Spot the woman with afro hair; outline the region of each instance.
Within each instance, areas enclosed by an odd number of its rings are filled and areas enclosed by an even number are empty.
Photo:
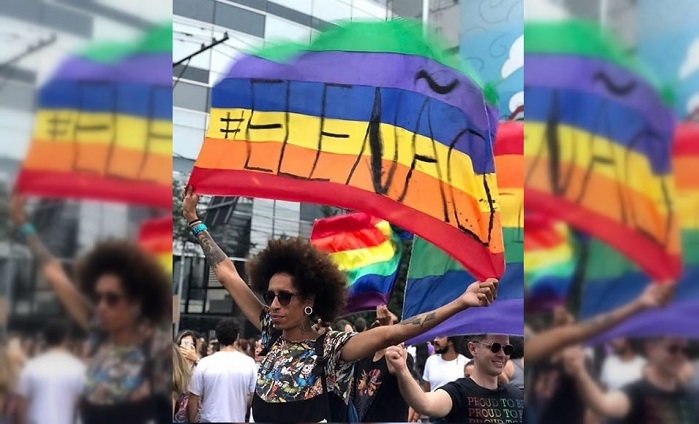
[[[19,229],[20,238],[28,245],[37,261],[42,275],[73,319],[88,335],[92,345],[86,375],[85,387],[79,406],[81,423],[172,423],[171,395],[169,388],[172,366],[172,341],[169,328],[171,322],[170,277],[154,257],[132,242],[124,240],[113,240],[99,243],[77,264],[76,285],[64,270],[62,264],[46,248],[27,219],[24,210],[24,198],[15,194],[11,201],[11,218]]]
[[[270,241],[267,247],[247,264],[250,286],[242,279],[227,256],[215,242],[197,216],[196,209],[199,198],[191,186],[183,194],[183,213],[189,224],[218,280],[229,293],[248,320],[262,333],[262,342],[266,355],[259,368],[256,387],[252,402],[253,415],[256,422],[295,422],[346,421],[346,412],[334,415],[343,408],[328,408],[316,367],[316,341],[323,340],[322,350],[328,392],[347,405],[351,388],[353,364],[361,359],[390,346],[400,344],[430,329],[457,313],[471,307],[488,306],[497,295],[497,280],[490,279],[485,282],[475,282],[457,299],[433,311],[404,320],[398,325],[377,327],[361,333],[350,333],[328,330],[322,339],[313,325],[319,321],[332,322],[341,312],[345,304],[345,290],[346,278],[327,254],[319,252],[306,241],[297,238]],[[262,293],[263,303],[253,293]]]

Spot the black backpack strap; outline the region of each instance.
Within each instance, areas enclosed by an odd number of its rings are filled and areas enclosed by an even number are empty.
[[[273,333],[269,342],[264,348],[260,351],[259,356],[266,356],[269,352],[273,346],[278,340],[281,336],[282,334],[281,330]]]
[[[327,364],[327,359],[324,355],[324,347],[325,333],[317,338],[315,342],[316,365],[313,371],[316,376],[320,374],[323,393],[325,399],[326,409],[326,418],[327,422],[331,422],[330,407],[330,403],[327,386],[325,367]]]

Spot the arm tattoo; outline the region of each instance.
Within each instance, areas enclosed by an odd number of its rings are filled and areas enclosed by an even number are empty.
[[[403,325],[411,325],[409,324],[415,325],[422,326],[428,322],[436,319],[436,312],[430,312],[430,313],[419,315],[406,321],[402,321],[398,324]]]
[[[27,240],[27,245],[28,245],[38,261],[40,267],[47,263],[53,260],[55,258],[48,249],[44,245],[36,235],[31,235]]]
[[[228,257],[214,241],[210,235],[207,231],[204,231],[198,235],[199,242],[206,257],[209,260],[211,268],[215,270],[217,266],[228,259]]]

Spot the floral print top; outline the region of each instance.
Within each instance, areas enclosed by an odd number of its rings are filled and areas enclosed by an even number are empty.
[[[120,346],[107,342],[101,343],[98,347],[88,366],[84,396],[89,403],[97,405],[113,405],[118,403],[139,400],[150,395],[162,392],[169,399],[171,395],[167,389],[172,385],[165,381],[171,374],[171,339],[167,331],[161,330],[151,330],[148,337],[149,341],[142,345]],[[144,390],[146,379],[151,379],[153,388]],[[150,357],[148,373],[144,373],[143,368]],[[150,353],[145,352],[146,347],[150,348]]]
[[[258,371],[256,393],[264,402],[275,403],[301,401],[312,399],[322,394],[322,385],[320,376],[312,374],[316,363],[315,346],[315,340],[307,340],[296,342],[291,342],[280,336],[262,362]],[[335,393],[347,402],[349,397],[353,375],[353,363],[341,361],[340,357],[342,349],[347,341],[357,333],[327,331],[324,343],[324,355],[327,360],[325,369],[328,391]],[[261,316],[262,331],[261,342],[266,347],[270,343],[276,330],[271,320],[269,312],[266,307]]]

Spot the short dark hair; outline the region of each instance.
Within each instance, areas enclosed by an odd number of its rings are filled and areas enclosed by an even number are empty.
[[[355,319],[354,327],[357,332],[362,332],[366,330],[367,324],[366,320],[364,318],[360,317],[356,320]]]
[[[77,272],[78,280],[81,284],[84,291],[89,294],[93,293],[98,279],[107,274],[117,275],[126,294],[131,300],[141,300],[143,317],[153,323],[161,322],[171,315],[172,302],[170,297],[171,285],[171,279],[165,270],[153,255],[144,250],[134,242],[126,240],[108,240],[100,243],[79,262]]]
[[[351,325],[347,320],[341,319],[342,320],[338,320],[332,327],[335,331],[344,332],[345,330],[346,325]]]
[[[48,347],[52,347],[57,346],[61,344],[67,339],[68,333],[68,326],[66,322],[61,320],[50,320],[44,327],[43,333],[45,341]]]
[[[291,238],[283,240],[270,240],[266,248],[246,263],[251,286],[257,293],[262,293],[268,290],[270,279],[276,274],[285,273],[291,276],[294,287],[305,297],[315,296],[315,301],[313,307],[313,319],[320,318],[326,322],[332,322],[344,309],[346,301],[345,297],[347,276],[337,266],[328,254],[319,251],[307,241],[300,238]]]
[[[240,331],[240,325],[237,319],[231,318],[227,318],[219,321],[215,328],[216,338],[219,342],[221,346],[228,346],[233,345],[238,338]]]

